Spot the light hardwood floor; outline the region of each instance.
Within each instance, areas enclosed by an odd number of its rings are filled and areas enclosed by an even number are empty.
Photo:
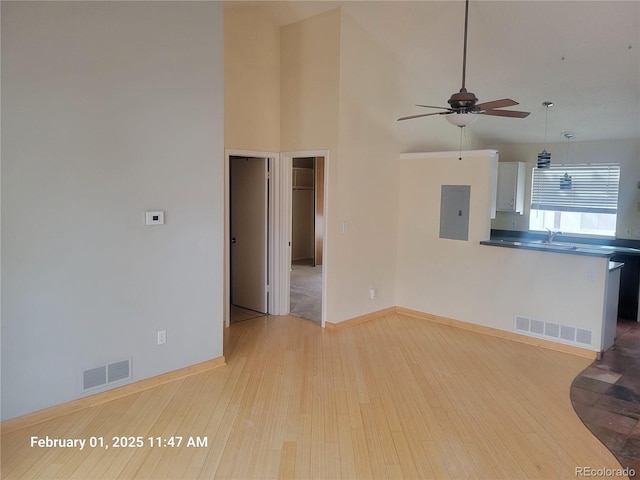
[[[571,407],[569,392],[572,379],[591,362],[586,359],[408,317],[394,314],[338,331],[324,331],[315,323],[295,317],[263,317],[238,323],[226,331],[225,354],[228,365],[7,434],[2,435],[2,479],[64,479],[309,478],[332,479],[412,478],[547,479],[575,478],[575,467],[621,468],[611,453],[583,426]],[[144,447],[67,449],[30,447],[30,436],[46,437],[73,438],[103,437],[106,444],[112,445],[112,437],[142,436]],[[184,437],[181,447],[148,447],[148,437]],[[186,447],[188,437],[207,438],[207,447]]]

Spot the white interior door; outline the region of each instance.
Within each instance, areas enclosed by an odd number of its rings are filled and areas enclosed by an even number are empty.
[[[268,312],[268,267],[268,158],[247,158],[231,157],[230,162],[230,279],[231,286],[230,293],[231,304],[264,313]]]

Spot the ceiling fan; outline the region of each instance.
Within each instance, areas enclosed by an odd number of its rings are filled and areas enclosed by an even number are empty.
[[[462,128],[470,124],[477,119],[479,114],[517,118],[526,118],[531,112],[516,111],[512,110],[498,110],[501,108],[517,105],[519,103],[509,99],[502,99],[478,104],[478,99],[475,94],[467,91],[465,87],[466,71],[467,40],[468,18],[469,0],[466,0],[465,9],[464,41],[462,75],[462,87],[458,93],[452,94],[448,101],[450,107],[444,107],[425,105],[415,105],[420,107],[441,109],[445,111],[440,112],[412,115],[399,118],[398,121],[411,119],[434,115],[446,115],[448,120],[453,124]]]

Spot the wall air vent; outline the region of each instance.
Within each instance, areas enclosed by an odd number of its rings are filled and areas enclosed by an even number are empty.
[[[108,386],[113,383],[119,382],[123,380],[131,379],[132,377],[131,367],[132,359],[128,359],[89,369],[82,372],[82,391],[88,391],[103,386]]]
[[[592,339],[592,332],[588,330],[581,329],[577,329],[576,332],[576,342],[582,344],[591,345]]]
[[[560,337],[564,340],[574,342],[575,340],[575,328],[566,326],[562,325],[564,326],[561,326]]]
[[[530,323],[529,319],[524,317],[516,316],[516,321],[515,328],[518,332],[519,331],[529,332],[530,326],[529,328]]]
[[[545,322],[545,333],[544,331],[545,336],[549,336],[551,337],[558,338],[560,335],[560,325],[552,323],[547,322],[546,324]]]
[[[94,388],[98,386],[103,385],[107,383],[106,376],[106,366],[102,366],[96,368],[90,369],[83,372],[83,390]]]
[[[113,382],[129,378],[130,366],[129,360],[125,360],[118,362],[114,363],[107,366],[108,370],[108,382]]]
[[[516,332],[531,336],[539,337],[567,344],[572,344],[582,346],[592,346],[592,331],[561,324],[533,319],[520,315],[515,315],[514,329]]]
[[[531,320],[531,327],[530,332],[535,334],[542,335],[544,334],[544,322],[538,320],[532,319]]]

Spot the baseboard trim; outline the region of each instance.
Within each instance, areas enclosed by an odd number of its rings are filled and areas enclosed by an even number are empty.
[[[226,365],[225,357],[221,356],[213,359],[146,379],[142,380],[106,391],[51,407],[18,417],[1,422],[0,428],[4,434],[27,427],[87,408],[101,404],[177,380],[184,378]]]
[[[347,320],[343,321],[344,322],[333,323],[326,321],[325,324],[325,330],[335,331],[354,326],[355,325],[363,323],[382,317],[395,314],[396,312],[396,307],[390,307],[385,309],[373,312]]]
[[[187,377],[226,365],[225,356],[217,358],[126,385],[110,390],[55,406],[1,422],[0,428],[4,434],[87,408],[143,391],[179,379]],[[594,360],[598,358],[599,352],[515,333],[426,313],[402,307],[391,307],[373,312],[338,323],[325,322],[325,329],[331,331],[337,331],[379,318],[395,314],[421,319],[495,337],[501,338]]]
[[[397,314],[431,321],[437,323],[446,325],[500,338],[506,339],[530,345],[570,354],[594,360],[598,357],[599,352],[575,346],[558,343],[547,340],[489,327],[452,319],[409,309],[402,307],[396,307],[395,310]]]
[[[325,322],[325,329],[332,331],[337,331],[370,321],[382,317],[395,314],[417,318],[474,332],[499,338],[507,339],[513,341],[538,347],[569,354],[593,360],[598,359],[601,354],[599,352],[576,346],[568,345],[555,342],[548,340],[471,323],[431,314],[409,309],[404,307],[391,307],[337,323]]]

